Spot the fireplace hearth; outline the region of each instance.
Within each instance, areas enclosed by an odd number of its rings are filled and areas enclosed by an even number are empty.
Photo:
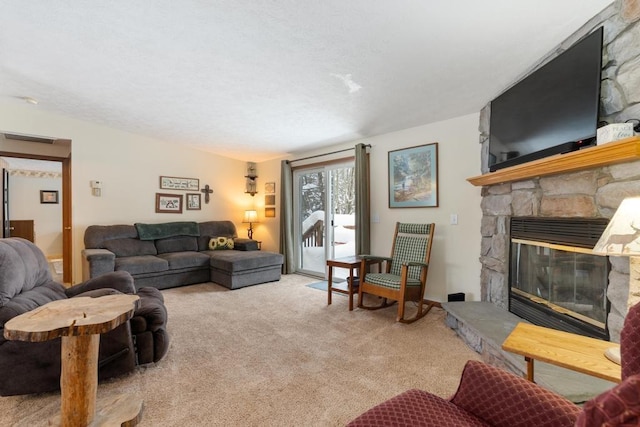
[[[516,217],[511,219],[511,243],[509,285],[509,311],[535,324],[602,339],[609,340],[607,318],[610,304],[606,296],[610,266],[608,257],[591,254],[591,250],[608,224],[607,219],[580,218]]]

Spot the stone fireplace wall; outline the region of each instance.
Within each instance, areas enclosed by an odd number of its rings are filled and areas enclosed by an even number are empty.
[[[610,218],[624,197],[640,195],[640,161],[636,161],[573,173],[563,174],[483,187],[482,191],[481,256],[481,299],[492,303],[506,310],[508,306],[509,237],[509,221],[512,216]],[[604,25],[603,70],[601,92],[601,120],[616,124],[631,119],[640,119],[640,0],[618,0],[584,26],[539,65],[549,60],[595,28]],[[611,311],[608,322],[611,341],[619,341],[619,334],[626,311],[626,301],[628,290],[629,260],[625,257],[610,257],[612,267],[607,295],[611,303]],[[490,105],[482,110],[480,118],[480,142],[482,146],[482,163],[483,173],[487,172],[487,164]]]

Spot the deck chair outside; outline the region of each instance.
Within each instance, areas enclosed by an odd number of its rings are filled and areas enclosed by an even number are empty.
[[[423,301],[425,290],[430,256],[434,232],[435,224],[414,224],[397,222],[396,226],[391,254],[391,257],[383,257],[368,255],[361,255],[362,259],[360,270],[362,276],[360,282],[359,289],[358,308],[374,310],[387,307],[398,301],[398,312],[396,320],[403,323],[411,323],[425,316],[432,307],[430,303],[425,311]],[[372,260],[381,260],[385,262],[384,272],[381,268],[379,273],[367,273],[367,262]],[[383,298],[382,304],[376,306],[365,306],[362,299],[365,293]],[[417,301],[417,313],[413,318],[404,319],[406,301]],[[395,302],[389,303],[388,299]]]

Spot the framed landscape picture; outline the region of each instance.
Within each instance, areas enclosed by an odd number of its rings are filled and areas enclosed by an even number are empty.
[[[438,143],[424,145],[391,151],[388,155],[389,208],[430,207],[438,207]]]
[[[40,190],[40,203],[45,204],[58,204],[59,202],[58,194],[59,194],[57,190]]]
[[[182,213],[183,195],[156,193],[156,213]]]

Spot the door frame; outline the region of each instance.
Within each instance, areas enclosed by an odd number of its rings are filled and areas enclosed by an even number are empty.
[[[302,270],[300,266],[302,259],[301,247],[302,243],[300,240],[302,236],[300,228],[300,208],[296,201],[298,197],[299,185],[296,181],[295,177],[297,173],[312,172],[321,170],[326,173],[327,181],[326,186],[325,203],[332,203],[328,200],[331,196],[331,181],[329,177],[329,170],[338,168],[342,165],[352,164],[355,168],[355,156],[350,156],[314,163],[310,163],[292,168],[293,188],[293,192],[294,233],[295,263],[296,271],[305,274],[315,276],[319,274],[310,270]],[[330,260],[330,253],[333,253],[334,247],[333,243],[334,239],[333,214],[325,207],[325,213],[324,217],[325,225],[325,232],[324,236],[325,244],[325,258]],[[325,264],[323,277],[327,279],[327,269]]]
[[[63,157],[0,151],[0,157],[10,157],[36,160],[55,161],[61,162],[62,166],[62,223],[63,249],[63,279],[64,283],[71,283],[73,269],[72,244],[72,221],[71,208],[72,204],[71,197],[71,154],[67,157]]]

